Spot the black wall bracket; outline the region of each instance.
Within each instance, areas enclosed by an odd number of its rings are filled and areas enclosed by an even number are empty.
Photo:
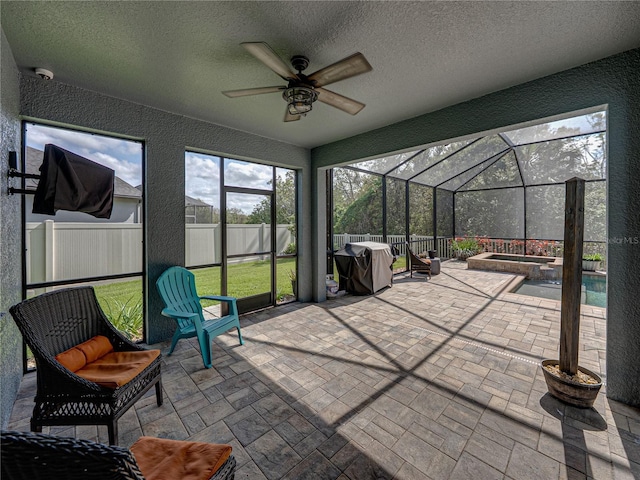
[[[17,159],[17,152],[13,151],[9,151],[9,162],[8,178],[15,178],[15,177],[27,179],[41,179],[40,175],[34,174],[23,173],[18,170]],[[9,195],[18,194],[35,194],[35,189],[29,189],[15,188],[9,185],[8,190]]]

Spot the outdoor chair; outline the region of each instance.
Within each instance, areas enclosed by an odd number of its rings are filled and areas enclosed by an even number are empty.
[[[1,431],[0,436],[0,449],[2,460],[0,469],[3,480],[48,480],[52,479],[77,480],[162,480],[166,479],[187,480],[221,480],[234,478],[236,462],[230,445],[202,443],[142,437],[132,445],[130,449],[98,443],[86,440],[25,432]]]
[[[201,296],[197,294],[194,274],[182,267],[175,266],[168,269],[159,277],[156,283],[159,292],[166,306],[162,311],[162,315],[172,318],[177,322],[177,326],[168,355],[172,354],[179,339],[197,337],[204,365],[207,369],[212,367],[211,344],[213,338],[224,333],[232,328],[237,329],[240,346],[244,344],[241,333],[237,307],[236,298],[225,296]],[[205,320],[201,303],[203,299],[225,302],[228,307],[228,314],[218,318]]]
[[[414,271],[418,273],[427,274],[430,280],[431,276],[431,261],[428,259],[422,259],[415,254],[409,247],[408,242],[406,247],[409,254],[410,264],[410,270],[411,278],[413,278],[413,273]]]
[[[37,389],[31,423],[31,431],[42,432],[42,426],[69,425],[106,425],[108,429],[109,444],[117,445],[117,420],[155,384],[157,405],[162,405],[161,371],[161,358],[159,350],[148,350],[128,340],[108,321],[97,300],[92,286],[57,290],[23,301],[9,309],[27,345],[33,354],[36,363]]]

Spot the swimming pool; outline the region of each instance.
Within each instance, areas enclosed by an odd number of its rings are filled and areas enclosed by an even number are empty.
[[[584,304],[606,308],[606,275],[583,274],[582,281],[581,303]],[[561,281],[530,280],[526,279],[513,292],[518,294],[538,297],[560,301],[562,285]]]

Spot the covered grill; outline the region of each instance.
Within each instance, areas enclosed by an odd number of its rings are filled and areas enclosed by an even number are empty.
[[[389,245],[375,242],[359,242],[357,243],[348,243],[334,254],[335,261],[339,275],[339,283],[340,289],[356,295],[367,295],[372,294],[385,287],[391,285],[393,276],[392,265],[395,260]]]

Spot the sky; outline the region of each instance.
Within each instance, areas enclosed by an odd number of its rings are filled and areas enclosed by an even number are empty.
[[[142,169],[141,165],[142,153],[142,143],[94,134],[29,123],[26,136],[27,146],[43,151],[46,144],[51,143],[70,151],[95,162],[113,169],[118,177],[135,187],[142,183]]]
[[[26,141],[28,146],[42,151],[47,143],[52,143],[95,162],[113,169],[118,177],[135,187],[142,184],[142,143],[118,138],[37,124],[28,123]],[[216,207],[220,205],[220,157],[199,153],[185,152],[185,195],[196,198]],[[225,159],[225,185],[271,190],[272,167],[238,160]],[[264,196],[242,195],[235,194],[228,196],[227,208],[237,208],[248,214],[263,200]],[[276,175],[285,175],[286,169],[276,168]]]

